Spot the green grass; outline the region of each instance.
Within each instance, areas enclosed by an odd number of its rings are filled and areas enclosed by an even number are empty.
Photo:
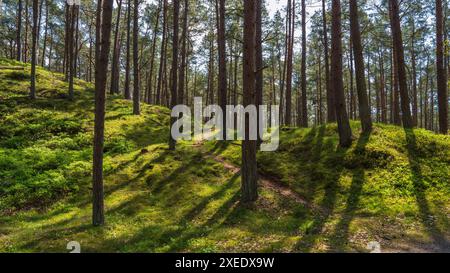
[[[27,97],[29,66],[16,70],[24,64],[0,59],[0,200],[0,252],[67,252],[66,245],[70,241],[79,241],[83,252],[253,252],[366,251],[367,242],[379,240],[386,249],[410,249],[415,246],[442,248],[449,235],[450,193],[450,137],[437,135],[423,130],[406,131],[394,126],[376,125],[372,135],[364,137],[358,135],[359,123],[352,123],[355,134],[355,144],[349,149],[337,149],[336,125],[308,129],[283,130],[279,152],[258,154],[259,168],[262,173],[275,178],[321,210],[312,210],[267,188],[260,188],[260,198],[253,206],[239,203],[240,177],[204,154],[218,154],[234,164],[240,164],[240,142],[219,143],[209,142],[200,148],[188,142],[179,143],[177,152],[167,151],[169,110],[161,107],[142,105],[142,116],[132,116],[132,103],[115,96],[108,96],[105,141],[105,186],[106,226],[91,227],[91,168],[93,125],[93,85],[76,80],[76,97],[72,102],[67,99],[67,86],[62,75],[38,69],[38,100],[30,101]]]

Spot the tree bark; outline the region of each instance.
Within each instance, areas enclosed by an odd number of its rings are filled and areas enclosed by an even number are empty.
[[[46,48],[47,44],[48,23],[49,21],[49,4],[48,0],[46,0],[46,15],[44,33],[43,44],[42,57],[41,62],[41,66],[44,67],[45,65]]]
[[[334,94],[330,85],[330,76],[329,53],[328,38],[327,29],[326,0],[322,0],[322,5],[323,27],[323,35],[325,66],[325,73],[327,101],[327,122],[336,122],[335,103]]]
[[[162,3],[161,0],[159,0],[158,9],[156,13],[156,21],[154,30],[153,35],[152,45],[151,52],[150,67],[148,83],[147,90],[147,103],[153,103],[152,99],[153,89],[153,76],[154,64],[156,48],[157,36],[159,26],[161,7]]]
[[[301,69],[301,113],[297,113],[301,116],[301,122],[300,126],[306,128],[308,127],[308,121],[307,96],[306,67],[306,49],[307,51],[306,43],[307,39],[306,34],[306,7],[305,0],[302,0],[301,5],[302,3],[302,46]]]
[[[402,118],[404,128],[413,128],[413,123],[411,115],[409,95],[408,94],[404,56],[404,49],[403,44],[402,33],[400,25],[400,20],[398,0],[388,0],[392,11],[391,24],[392,33],[393,39],[393,43],[396,50],[397,69],[397,73],[399,82],[400,96],[401,100]]]
[[[288,32],[289,33],[288,38],[288,43],[287,47],[288,47],[287,57],[286,92],[286,102],[285,125],[289,126],[292,125],[292,89],[293,55],[293,45],[294,35],[295,15],[295,0],[288,0],[288,11],[289,15]]]
[[[38,27],[38,16],[39,0],[33,0],[33,7],[32,5],[33,12],[33,16],[32,37],[32,49],[31,56],[32,60],[31,61],[31,77],[30,94],[30,98],[32,99],[36,99],[36,75],[37,49],[38,35],[37,31]]]
[[[442,6],[442,0],[436,0],[436,47],[436,56],[437,78],[438,95],[439,117],[439,132],[442,134],[448,134],[448,102],[447,85],[448,87],[446,68],[444,62],[444,22]]]
[[[179,19],[179,15],[180,5],[179,0],[173,0],[173,24],[172,51],[173,49],[172,56],[172,70],[171,77],[172,75],[171,92],[171,108],[175,107],[178,103],[177,93],[178,81],[177,75],[178,65],[178,51]],[[176,141],[170,132],[169,141],[169,150],[175,150]],[[177,119],[177,117],[171,117],[170,122],[170,127],[171,129]]]
[[[133,115],[140,115],[140,89],[139,60],[139,52],[138,48],[139,42],[139,24],[138,20],[139,16],[139,0],[134,0],[134,5],[133,36],[133,70],[134,68],[133,75],[134,82],[133,87]]]
[[[95,76],[95,116],[94,139],[93,164],[93,211],[92,220],[94,226],[104,225],[104,201],[103,178],[103,158],[104,136],[105,111],[107,70],[109,57],[112,18],[113,0],[99,0],[97,7],[96,55]]]
[[[264,66],[263,62],[262,27],[262,10],[263,0],[256,0],[255,6],[256,10],[255,25],[255,66],[256,72],[255,77],[255,88],[256,94],[255,103],[258,110],[258,121],[259,119],[259,109],[263,102],[263,90],[264,86],[263,75],[263,66]],[[260,126],[259,121],[257,125],[258,135],[258,140],[257,144],[258,148],[263,141],[259,134]]]
[[[364,68],[364,61],[363,52],[359,22],[358,7],[357,0],[350,0],[350,13],[351,33],[353,45],[353,49],[355,58],[356,82],[358,97],[359,108],[359,112],[362,128],[363,133],[367,133],[371,132],[372,128],[372,123],[368,100],[365,75]]]
[[[225,111],[227,103],[227,71],[226,48],[225,25],[225,0],[218,0],[219,4],[218,15],[217,13],[218,19],[218,34],[217,38],[218,43],[219,65],[218,63],[219,69],[219,106]],[[223,128],[222,132],[221,132],[225,141],[227,132],[226,127],[226,115],[223,115]]]
[[[22,53],[22,49],[21,44],[22,46],[21,39],[22,20],[22,8],[23,10],[22,0],[18,0],[17,22],[16,44],[17,51],[16,52],[16,59],[17,61],[21,61],[22,59],[21,57]]]
[[[164,1],[163,6],[163,31],[161,43],[160,60],[159,72],[158,77],[157,88],[156,93],[156,97],[155,101],[157,105],[161,105],[161,95],[162,85],[164,74],[164,61],[166,57],[165,54],[165,50],[167,31],[167,9],[168,3],[167,5],[167,0],[162,0]]]
[[[117,13],[114,38],[113,55],[111,71],[111,80],[110,93],[113,94],[117,94],[119,93],[119,89],[120,67],[120,47],[121,49],[120,40],[120,23],[122,3],[122,0],[117,1],[118,8],[117,9]]]
[[[255,92],[255,42],[256,4],[256,0],[244,0],[244,33],[243,56],[243,84],[244,106],[254,105],[256,101]],[[249,140],[249,118],[245,117],[245,127],[246,135],[242,145],[242,176],[241,198],[244,203],[256,201],[258,197],[257,186],[257,172],[256,151],[257,145],[256,141]]]
[[[342,52],[342,43],[341,20],[341,5],[340,0],[332,0],[332,39],[331,62],[331,80],[335,97],[336,119],[337,117],[340,147],[349,147],[352,142],[352,134],[347,112],[345,103],[345,99],[343,83],[343,75]]]
[[[128,0],[127,21],[127,31],[126,54],[126,58],[125,79],[125,86],[124,95],[125,99],[130,100],[131,98],[130,84],[131,56],[131,6],[132,0]]]

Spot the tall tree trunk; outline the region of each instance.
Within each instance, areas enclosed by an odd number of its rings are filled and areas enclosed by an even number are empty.
[[[31,77],[30,94],[30,98],[35,100],[36,96],[36,65],[37,49],[38,35],[37,31],[38,27],[38,9],[39,1],[37,0],[33,0],[33,7],[32,5],[33,12],[33,16],[32,37],[32,44],[31,59],[32,57],[31,64]]]
[[[103,178],[103,158],[104,136],[105,112],[106,87],[108,60],[109,55],[113,4],[113,0],[99,0],[97,5],[96,44],[95,86],[95,117],[94,140],[93,167],[93,226],[104,225],[104,201]]]
[[[18,0],[17,22],[16,43],[17,50],[16,53],[16,59],[17,61],[21,61],[22,59],[21,57],[22,53],[22,49],[21,44],[22,46],[21,38],[22,20],[22,8],[23,10],[22,0]]]
[[[256,71],[255,78],[255,90],[256,94],[255,103],[258,110],[258,121],[259,119],[259,110],[261,105],[263,105],[263,91],[264,87],[263,74],[263,66],[264,66],[263,62],[262,27],[262,12],[263,0],[256,0],[255,3],[256,14],[255,21],[255,67]],[[259,132],[261,128],[259,122],[257,123],[258,137],[257,146],[259,147],[263,140],[260,136]]]
[[[347,112],[345,102],[343,82],[342,46],[341,17],[341,5],[340,0],[332,0],[332,39],[331,62],[331,80],[335,97],[336,116],[338,125],[340,147],[349,147],[352,142],[352,134]]]
[[[120,40],[120,23],[122,3],[122,0],[119,0],[117,3],[118,6],[117,11],[117,15],[115,24],[115,31],[113,51],[113,55],[111,71],[111,80],[110,93],[113,94],[118,94],[119,92],[120,65],[120,47],[121,49]]]
[[[153,32],[153,36],[150,61],[150,67],[148,84],[147,91],[147,103],[153,103],[152,100],[153,88],[152,90],[153,84],[153,78],[154,64],[156,48],[157,36],[159,26],[161,7],[162,3],[161,0],[159,0],[158,9],[156,13],[156,20],[155,27]]]
[[[439,117],[439,132],[442,134],[447,134],[448,130],[448,102],[447,85],[448,87],[446,68],[444,64],[444,20],[443,15],[442,0],[436,0],[436,48],[436,56],[437,78],[438,95]]]
[[[379,57],[380,63],[380,84],[379,89],[380,87],[380,94],[379,92],[380,98],[381,122],[383,123],[387,123],[387,117],[386,96],[386,86],[384,64],[384,54],[382,49],[380,49],[380,53]]]
[[[133,32],[133,70],[134,68],[133,77],[134,81],[133,88],[133,115],[140,115],[140,90],[139,59],[139,52],[138,48],[139,42],[139,24],[138,20],[139,16],[139,0],[134,0],[134,9]]]
[[[330,72],[329,57],[328,34],[327,19],[326,0],[322,0],[322,5],[323,27],[323,37],[325,65],[325,77],[326,83],[327,105],[327,122],[335,122],[336,120],[335,106],[334,93],[330,85]]]
[[[29,26],[29,0],[25,0],[25,29],[24,46],[24,50],[23,54],[24,54],[23,58],[23,62],[27,63],[28,61],[28,46]]]
[[[46,1],[46,15],[44,33],[43,44],[42,57],[41,62],[41,66],[44,67],[45,65],[46,48],[47,44],[48,23],[49,21],[49,2],[48,0],[44,0]]]
[[[75,68],[74,61],[74,43],[75,43],[74,39],[75,27],[76,5],[70,5],[69,10],[69,24],[68,28],[69,32],[67,33],[68,39],[67,38],[68,44],[67,58],[68,60],[68,73],[69,89],[68,94],[69,92],[69,99],[72,100],[74,99],[74,66]]]
[[[131,98],[130,84],[131,56],[131,6],[132,0],[128,0],[127,21],[127,31],[126,54],[126,58],[125,79],[125,86],[124,95],[125,99],[130,100]]]
[[[404,49],[403,44],[402,33],[400,25],[400,20],[398,0],[389,0],[390,7],[392,11],[391,25],[393,40],[394,47],[396,48],[397,72],[399,83],[403,125],[406,128],[413,128],[413,123],[411,115],[409,95],[408,94],[404,56]]]
[[[256,4],[256,0],[244,0],[244,33],[243,56],[243,84],[244,106],[252,105],[256,104],[255,91],[255,42]],[[256,141],[249,140],[249,118],[246,114],[245,121],[245,129],[246,133],[242,145],[242,179],[241,198],[244,203],[256,201],[258,197],[257,186],[257,170],[256,153],[257,145]]]
[[[350,0],[350,13],[351,33],[353,45],[353,50],[355,58],[356,82],[358,97],[359,109],[359,113],[363,132],[367,133],[371,132],[372,128],[372,124],[371,115],[369,107],[368,99],[366,87],[366,82],[364,68],[364,60],[359,21],[358,8],[357,0]]]
[[[307,51],[306,43],[307,39],[306,34],[306,7],[305,0],[302,0],[301,5],[302,3],[302,41],[301,74],[301,112],[297,113],[301,116],[300,122],[301,120],[300,126],[307,128],[308,126],[307,95],[307,91],[306,86],[307,88],[306,75],[306,49]]]
[[[286,113],[285,124],[289,126],[292,125],[292,91],[293,57],[293,45],[294,35],[295,15],[295,0],[288,0],[288,4],[289,22],[288,26],[289,30],[288,29],[289,34],[288,43],[287,65],[286,84]]]
[[[167,0],[162,0],[164,1],[163,6],[163,31],[161,44],[160,59],[160,63],[158,77],[156,96],[156,100],[155,100],[157,105],[161,105],[161,95],[164,72],[165,67],[164,64],[164,60],[166,59],[165,48],[167,36],[167,11],[168,5]]]
[[[217,38],[218,43],[219,65],[218,63],[219,69],[219,104],[223,111],[225,111],[227,103],[227,66],[226,53],[225,20],[225,0],[215,0],[219,2],[218,15],[217,13],[218,19],[218,34]],[[226,115],[223,115],[223,129],[221,133],[223,134],[223,138],[225,141],[227,132],[226,127]]]
[[[177,95],[178,80],[177,76],[178,64],[178,50],[179,20],[179,15],[180,5],[179,0],[173,0],[173,21],[172,54],[172,70],[171,77],[172,75],[171,90],[171,108],[175,107],[178,103]],[[176,141],[170,132],[169,141],[169,150],[175,150]],[[170,122],[170,128],[176,123],[177,117],[171,117]]]
[[[418,104],[417,95],[418,97],[417,86],[416,56],[415,45],[415,34],[416,36],[415,23],[413,19],[412,22],[412,28],[411,49],[411,55],[412,77],[411,76],[412,83],[412,91],[413,102],[412,106],[413,120],[414,126],[418,126]]]

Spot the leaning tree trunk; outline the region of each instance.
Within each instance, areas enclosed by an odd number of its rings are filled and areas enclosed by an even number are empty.
[[[94,139],[93,168],[93,226],[104,225],[104,201],[103,178],[103,155],[104,137],[106,86],[108,62],[109,60],[110,41],[113,4],[113,0],[99,0],[97,7],[96,55],[95,76],[95,116]]]
[[[354,55],[355,59],[356,81],[358,97],[359,107],[359,111],[362,127],[363,133],[369,133],[372,129],[372,123],[368,100],[364,68],[363,50],[361,42],[361,36],[358,15],[358,9],[357,0],[350,0],[350,11],[351,33],[352,38]]]
[[[332,40],[331,63],[331,81],[335,97],[335,108],[338,127],[340,146],[343,147],[349,147],[352,142],[352,134],[345,103],[345,99],[343,83],[343,75],[342,52],[342,48],[341,15],[341,5],[340,0],[332,0]]]
[[[390,7],[392,11],[391,22],[391,26],[393,39],[393,43],[396,50],[397,66],[397,72],[399,83],[403,125],[406,128],[413,128],[413,121],[411,116],[410,103],[407,84],[404,55],[404,49],[403,44],[402,33],[400,25],[400,21],[399,8],[398,0],[389,0]]]
[[[443,134],[447,134],[448,130],[448,112],[447,75],[445,66],[444,61],[444,23],[442,5],[442,0],[436,0],[436,55],[437,77],[438,96],[439,116],[439,132]]]
[[[255,94],[255,34],[256,11],[255,13],[256,4],[256,0],[244,0],[244,33],[243,56],[243,92],[244,106],[254,105],[256,101]],[[257,167],[256,156],[257,142],[249,139],[249,117],[245,116],[245,138],[242,144],[242,180],[241,197],[243,202],[251,202],[256,201],[258,197],[257,188]]]

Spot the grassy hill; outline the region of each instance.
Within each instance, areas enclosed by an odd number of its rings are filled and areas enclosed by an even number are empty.
[[[169,110],[162,107],[143,105],[142,116],[132,116],[132,103],[110,95],[107,104],[105,155],[106,227],[91,227],[91,166],[93,127],[93,85],[76,80],[76,98],[71,103],[66,96],[68,88],[61,75],[38,69],[38,100],[28,100],[29,65],[0,59],[0,252],[67,252],[66,245],[69,241],[79,241],[83,252],[218,252],[251,252],[368,251],[366,246],[371,240],[380,242],[384,251],[450,251],[450,136],[442,136],[423,130],[404,130],[399,127],[377,124],[371,136],[359,136],[359,123],[352,122],[355,138],[354,145],[348,149],[337,148],[337,130],[335,124],[309,129],[284,128],[279,149],[276,153],[259,153],[258,159],[261,176],[260,198],[254,205],[244,205],[239,202],[240,177],[239,173],[240,153],[239,142],[180,143],[177,152],[168,152],[167,147]]]

